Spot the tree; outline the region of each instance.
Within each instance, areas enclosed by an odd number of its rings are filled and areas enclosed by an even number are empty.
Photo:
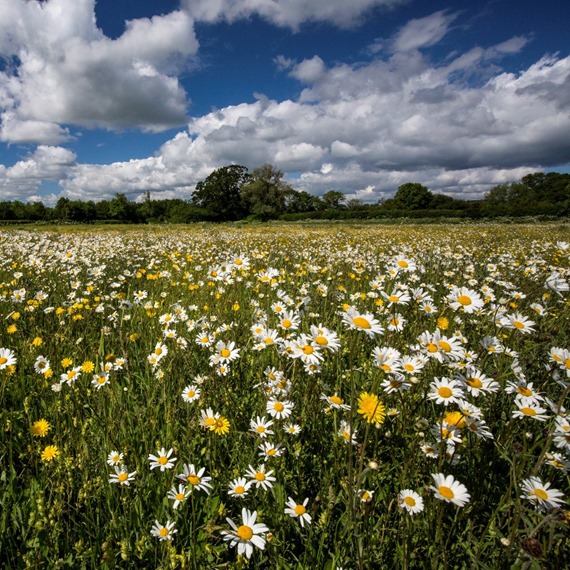
[[[433,195],[429,189],[419,183],[408,182],[398,187],[394,199],[399,204],[402,209],[411,210],[420,210],[428,208]]]
[[[279,170],[271,164],[266,164],[255,169],[251,174],[250,180],[241,188],[241,197],[249,212],[261,220],[266,220],[273,219],[285,211],[287,194],[290,189],[289,185],[283,181],[283,172]]]
[[[191,199],[192,205],[207,211],[213,220],[220,221],[231,221],[241,219],[245,212],[244,206],[240,192],[242,186],[250,180],[250,176],[246,167],[239,165],[228,165],[220,168],[212,172],[205,180],[198,183]]]
[[[337,209],[342,207],[345,199],[345,195],[342,192],[331,190],[322,195],[322,203],[326,209]]]

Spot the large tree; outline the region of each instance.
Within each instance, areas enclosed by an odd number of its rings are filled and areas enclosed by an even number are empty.
[[[402,209],[409,210],[420,210],[428,208],[433,195],[428,188],[419,183],[408,182],[398,187],[394,199]]]
[[[274,219],[286,210],[286,200],[291,189],[289,185],[283,181],[283,172],[279,170],[274,166],[270,164],[266,164],[253,170],[249,182],[244,185],[241,190],[241,196],[250,213],[262,220]]]
[[[246,167],[239,165],[228,165],[213,171],[205,180],[198,183],[191,199],[192,204],[208,212],[213,220],[220,221],[234,221],[242,218],[245,212],[244,206],[240,192],[242,186],[250,180],[250,176]]]

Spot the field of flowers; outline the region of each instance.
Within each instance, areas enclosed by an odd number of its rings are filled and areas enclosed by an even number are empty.
[[[0,233],[0,399],[0,566],[8,568],[268,568],[272,569],[471,568],[570,568],[569,520],[570,417],[567,412],[570,377],[570,225],[396,226],[202,226],[190,228],[4,231]]]

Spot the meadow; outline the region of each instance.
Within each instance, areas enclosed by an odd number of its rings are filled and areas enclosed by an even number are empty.
[[[11,229],[0,232],[0,417],[0,566],[7,568],[241,568],[357,570],[376,568],[570,568],[569,521],[570,417],[567,412],[570,383],[570,226],[564,224],[419,226],[243,224],[165,228]]]

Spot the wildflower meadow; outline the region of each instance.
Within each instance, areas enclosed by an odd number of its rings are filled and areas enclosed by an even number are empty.
[[[569,523],[570,416],[567,410],[570,385],[570,226],[564,224],[423,226],[236,224],[162,228],[75,228],[0,231],[0,418],[0,565],[4,568],[183,568],[196,569],[239,568],[357,570],[377,568],[570,568]]]

